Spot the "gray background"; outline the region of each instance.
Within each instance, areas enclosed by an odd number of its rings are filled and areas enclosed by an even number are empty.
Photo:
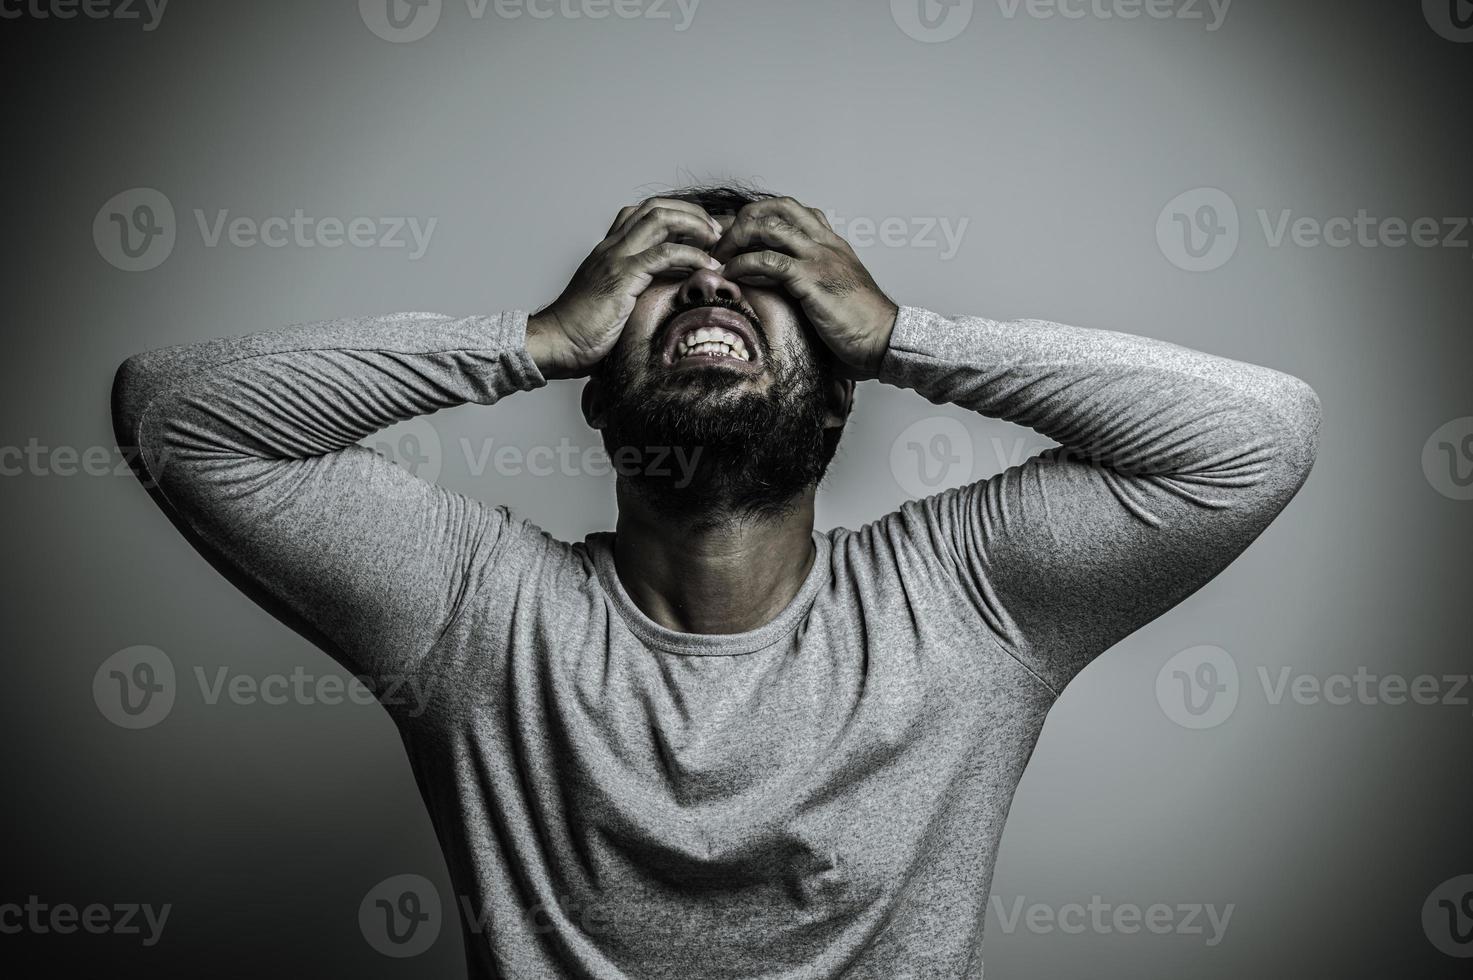
[[[921,242],[860,248],[876,279],[901,303],[997,317],[1027,315],[1139,333],[1293,372],[1319,390],[1326,417],[1316,471],[1284,516],[1223,576],[1085,670],[1055,708],[1015,802],[993,888],[1000,904],[1233,905],[1225,936],[1006,929],[989,912],[988,977],[1464,976],[1469,962],[1440,954],[1422,927],[1422,903],[1441,882],[1472,870],[1468,688],[1461,704],[1272,704],[1257,673],[1468,674],[1469,503],[1439,492],[1422,469],[1422,449],[1439,425],[1470,414],[1470,247],[1272,247],[1256,215],[1451,217],[1473,213],[1466,135],[1471,46],[1438,36],[1416,2],[1234,2],[1217,31],[1202,20],[1038,17],[980,0],[958,37],[932,44],[907,36],[887,3],[702,0],[684,31],[681,16],[511,18],[446,0],[434,30],[411,44],[376,37],[353,2],[176,3],[151,32],[125,19],[2,20],[6,194],[2,446],[113,447],[106,400],[113,368],[139,350],[329,317],[416,309],[460,313],[534,307],[552,298],[622,203],[693,177],[743,175],[849,218],[969,221],[955,256]],[[422,956],[396,960],[375,952],[357,926],[359,901],[388,875],[422,873],[449,895],[444,864],[392,725],[377,705],[206,703],[194,672],[342,674],[329,659],[241,598],[181,541],[131,477],[43,474],[33,466],[1,478],[7,663],[0,761],[11,828],[0,844],[0,902],[172,904],[160,943],[119,935],[0,934],[0,956],[128,975],[462,976],[453,922]],[[577,383],[557,383],[489,410],[461,408],[433,418],[440,483],[514,508],[566,539],[612,525],[611,477],[474,472],[461,447],[597,445],[576,412]],[[974,452],[952,482],[984,477],[1048,443],[1029,432],[868,384],[820,502],[819,526],[859,525],[906,499],[894,442],[964,426]],[[314,216],[438,218],[429,249],[205,246],[193,214],[290,215],[297,207]],[[92,697],[93,674],[112,653],[142,643],[166,651],[179,674],[175,707],[159,724],[135,732],[110,724]],[[1222,725],[1198,731],[1175,724],[1155,695],[1157,674],[1175,653],[1206,643],[1228,650],[1242,676],[1239,704]],[[126,273],[104,260],[90,229],[107,199],[136,186],[159,189],[176,209],[175,249],[154,270]],[[1241,241],[1231,260],[1211,272],[1182,271],[1157,243],[1157,217],[1178,193],[1220,187],[1241,212]]]

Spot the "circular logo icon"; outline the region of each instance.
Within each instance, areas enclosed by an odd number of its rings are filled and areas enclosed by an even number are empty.
[[[120,650],[105,659],[95,673],[92,684],[94,701],[102,715],[115,725],[128,729],[150,728],[165,719],[172,709],[176,694],[175,671],[171,659],[157,647],[139,645]]]
[[[123,271],[136,272],[151,270],[164,262],[172,252],[176,239],[176,224],[173,206],[164,194],[152,188],[139,187],[120,192],[104,203],[95,216],[93,226],[94,243],[100,255],[110,264]]]
[[[911,424],[896,437],[890,449],[890,466],[892,474],[900,488],[913,498],[920,499],[969,481],[973,470],[973,447],[970,433],[959,420],[944,416],[931,416]]]
[[[1191,729],[1208,729],[1220,725],[1230,717],[1238,702],[1240,686],[1236,663],[1227,651],[1219,647],[1204,645],[1186,649],[1172,656],[1158,672],[1155,686],[1158,703],[1168,718],[1180,726]]]
[[[1458,43],[1466,43],[1473,42],[1473,0],[1423,0],[1424,15],[1428,23],[1437,34],[1446,39]]]
[[[370,889],[361,902],[358,914],[360,929],[366,941],[378,952],[394,958],[405,958],[419,955],[429,949],[438,937],[442,923],[441,899],[435,886],[425,877],[415,874],[401,874],[387,878]]]
[[[1450,499],[1462,501],[1473,500],[1473,417],[1462,417],[1447,422],[1432,433],[1424,445],[1422,452],[1422,466],[1425,477],[1437,492]]]
[[[442,443],[438,431],[428,417],[417,417],[390,426],[366,438],[362,444],[394,462],[413,475],[428,482],[434,482],[441,472],[443,457]]]
[[[1231,197],[1222,190],[1204,187],[1184,192],[1168,202],[1158,217],[1156,231],[1158,245],[1162,253],[1174,266],[1189,272],[1205,272],[1220,268],[1232,258],[1238,248],[1240,233],[1239,213]]]
[[[404,43],[416,41],[428,35],[438,23],[442,8],[442,0],[359,0],[359,10],[361,18],[370,31],[383,40],[396,43]]]
[[[907,36],[924,43],[939,43],[955,38],[969,25],[974,11],[974,0],[891,0],[892,17],[897,25]]]
[[[1427,898],[1422,909],[1422,922],[1425,933],[1433,946],[1446,955],[1458,958],[1473,958],[1473,874],[1465,874],[1450,879],[1435,888]]]

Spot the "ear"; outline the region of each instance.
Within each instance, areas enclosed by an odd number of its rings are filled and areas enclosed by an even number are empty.
[[[606,425],[606,401],[602,384],[597,378],[590,378],[584,385],[581,395],[581,410],[587,424],[595,430],[601,430]]]
[[[846,424],[852,408],[855,383],[854,379],[834,377],[828,384],[825,393],[826,412],[824,428],[841,428]]]

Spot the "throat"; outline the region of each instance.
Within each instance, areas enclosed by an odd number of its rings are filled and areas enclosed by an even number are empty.
[[[685,521],[672,521],[668,515],[645,511],[636,497],[619,489],[620,512],[614,542],[615,566],[621,583],[635,605],[653,621],[673,631],[702,634],[735,634],[757,629],[775,619],[798,594],[814,563],[812,493],[807,494],[787,513],[779,517],[743,518],[707,514]]]

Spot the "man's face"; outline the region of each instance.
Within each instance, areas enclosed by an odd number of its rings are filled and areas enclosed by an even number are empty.
[[[668,478],[637,464],[620,472],[668,511],[721,508],[750,513],[772,512],[819,479],[828,461],[824,432],[842,425],[847,411],[847,386],[835,380],[833,357],[805,320],[797,303],[776,285],[740,284],[705,269],[655,280],[641,295],[614,348],[592,375],[596,393],[589,421],[602,429],[607,450],[647,464],[661,451],[681,452],[696,468],[676,468]],[[725,229],[732,218],[718,217]]]

